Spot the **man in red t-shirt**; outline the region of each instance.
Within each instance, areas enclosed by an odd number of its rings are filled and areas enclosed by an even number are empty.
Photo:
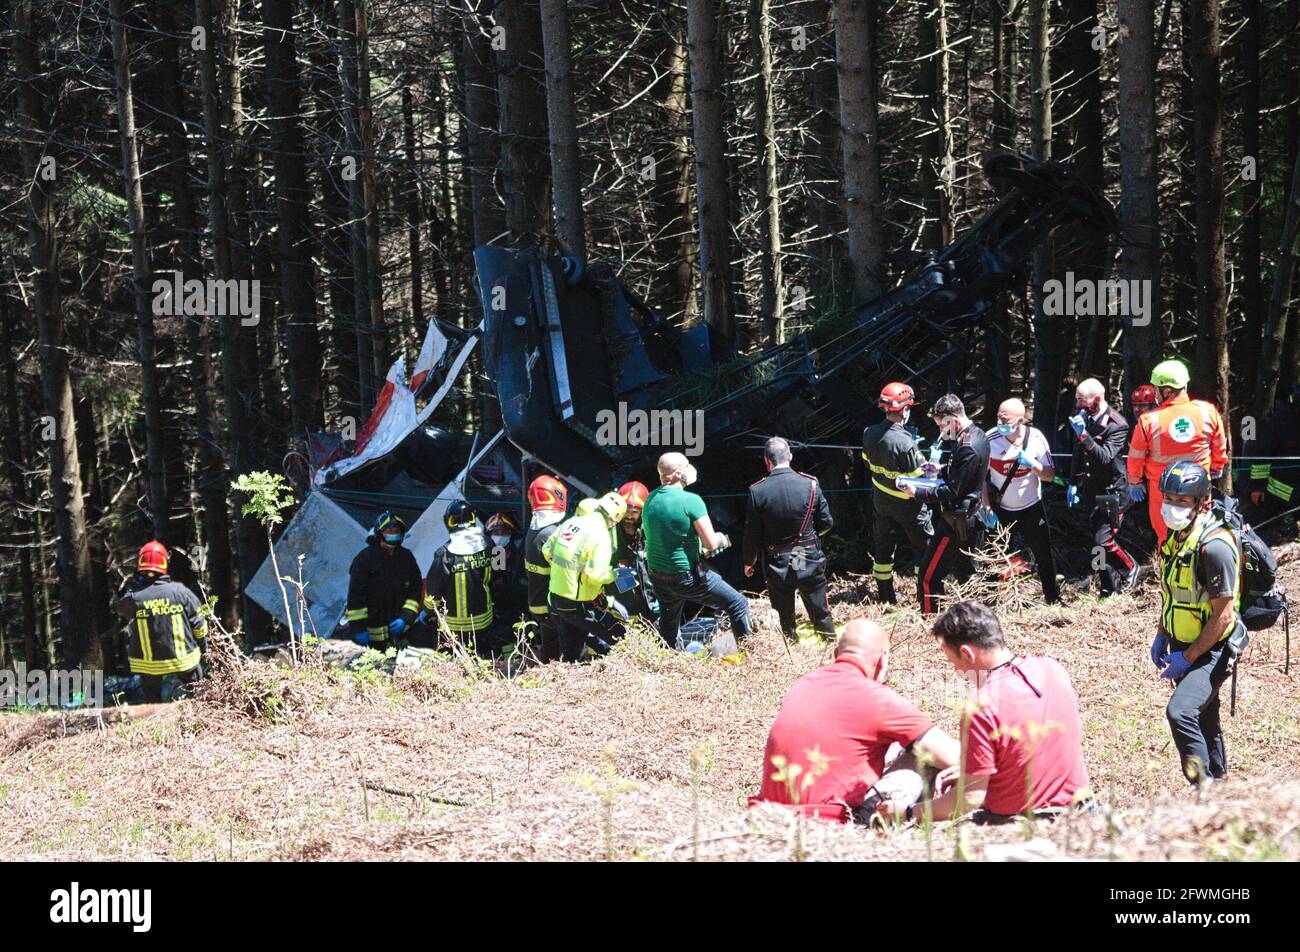
[[[765,747],[762,790],[749,803],[770,802],[797,806],[807,815],[847,822],[886,772],[886,752],[894,742],[906,750],[925,752],[932,765],[942,770],[958,762],[961,746],[914,706],[883,683],[888,673],[889,637],[875,622],[860,618],[847,623],[837,643],[834,662],[799,679],[787,692]]]
[[[1053,659],[1013,655],[1006,647],[995,612],[981,603],[963,602],[954,605],[936,621],[933,631],[944,654],[957,672],[973,676],[979,687],[970,708],[965,762],[964,803],[958,810],[954,773],[941,777],[941,786],[952,785],[932,803],[932,817],[939,821],[974,808],[976,822],[999,822],[1030,811],[1049,816],[1071,806],[1092,804],[1083,756],[1077,696],[1064,669]],[[887,803],[878,808],[885,815],[897,815],[899,811]]]

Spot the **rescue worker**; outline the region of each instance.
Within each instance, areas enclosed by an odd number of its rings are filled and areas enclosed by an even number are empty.
[[[488,517],[485,527],[491,546],[493,565],[492,585],[494,612],[498,619],[506,622],[517,620],[526,607],[527,599],[526,583],[523,576],[521,547],[515,518],[505,512],[497,512]]]
[[[1161,518],[1161,500],[1158,482],[1170,462],[1185,460],[1196,462],[1208,471],[1212,480],[1217,481],[1222,477],[1228,464],[1226,429],[1218,409],[1207,401],[1189,398],[1186,393],[1189,377],[1186,367],[1180,360],[1170,359],[1159,364],[1152,370],[1151,383],[1158,391],[1161,401],[1157,409],[1142,416],[1133,432],[1127,466],[1130,499],[1136,503],[1147,499],[1151,524],[1159,542],[1164,543],[1168,530]]]
[[[1128,504],[1126,471],[1122,457],[1128,444],[1129,424],[1120,412],[1106,402],[1103,384],[1094,378],[1088,378],[1077,384],[1075,396],[1077,413],[1068,420],[1076,441],[1072,453],[1066,500],[1067,509],[1083,504],[1090,510],[1090,527],[1095,545],[1105,553],[1096,575],[1101,595],[1130,589],[1137,580],[1138,561],[1119,545],[1116,538]]]
[[[661,484],[647,498],[643,513],[643,524],[647,548],[647,563],[660,603],[660,633],[668,648],[676,648],[682,615],[688,601],[728,613],[735,644],[739,647],[750,632],[748,601],[704,560],[729,548],[730,541],[726,534],[715,531],[703,499],[686,489],[699,478],[696,469],[683,453],[669,452],[659,458],[657,468]]]
[[[900,541],[905,540],[911,550],[912,558],[918,569],[934,533],[929,507],[897,487],[895,481],[899,476],[920,477],[923,461],[913,429],[906,426],[915,398],[913,389],[905,383],[891,382],[882,389],[877,405],[886,412],[884,420],[865,429],[863,435],[863,454],[871,470],[873,519],[873,576],[876,580],[880,602],[896,604],[893,575],[894,558]]]
[[[1134,389],[1130,395],[1130,404],[1134,425],[1146,413],[1156,409],[1159,403],[1159,397],[1154,387],[1150,384],[1142,384]]]
[[[1060,602],[1060,596],[1046,511],[1042,498],[1042,483],[1052,483],[1055,475],[1054,463],[1047,439],[1043,433],[1027,423],[1025,404],[1013,396],[999,405],[996,428],[987,434],[989,445],[988,498],[997,521],[1010,531],[1017,530],[1033,553],[1045,601],[1049,604]]]
[[[449,533],[448,541],[436,551],[425,581],[424,608],[431,613],[443,602],[443,619],[452,635],[483,657],[489,656],[509,640],[509,633],[496,624],[492,589],[493,555],[477,513],[466,500],[456,500],[445,510],[444,521]]]
[[[403,546],[407,526],[402,517],[386,510],[378,516],[367,539],[366,547],[351,562],[345,620],[339,627],[342,633],[350,635],[356,643],[383,650],[389,638],[402,637],[417,619],[422,576],[413,554]]]
[[[1278,401],[1272,413],[1259,424],[1253,440],[1243,442],[1243,455],[1251,457],[1246,494],[1250,501],[1254,520],[1259,521],[1300,503],[1300,464],[1294,458],[1300,455],[1300,386],[1288,396]]]
[[[149,541],[139,550],[135,575],[117,604],[117,613],[133,621],[127,632],[127,654],[131,672],[140,676],[145,702],[161,702],[164,676],[175,676],[182,685],[192,685],[203,677],[201,657],[208,626],[202,603],[188,587],[168,577],[169,552],[159,541]]]
[[[795,592],[799,594],[815,630],[825,636],[834,638],[835,630],[827,597],[826,559],[819,540],[831,530],[833,522],[829,506],[816,478],[792,469],[792,455],[788,442],[779,436],[767,440],[764,450],[764,463],[769,475],[750,486],[742,551],[745,577],[752,577],[761,553],[769,598],[778,615],[782,631],[788,640],[797,640],[795,617]]]
[[[1194,785],[1227,773],[1227,756],[1220,720],[1219,689],[1229,676],[1246,641],[1246,631],[1240,616],[1240,587],[1241,553],[1239,537],[1211,511],[1211,480],[1204,467],[1194,461],[1182,460],[1167,465],[1156,487],[1162,496],[1163,521],[1169,531],[1160,551],[1161,615],[1157,634],[1151,646],[1151,659],[1163,676],[1176,682],[1166,713],[1186,778]]]
[[[567,508],[567,491],[563,483],[554,477],[544,474],[534,478],[528,489],[528,499],[531,515],[524,545],[524,564],[527,577],[528,611],[538,630],[537,654],[541,662],[558,661],[561,655],[558,623],[550,612],[548,601],[551,566],[542,553],[542,547],[565,517]]]
[[[615,546],[614,563],[618,568],[630,570],[624,577],[635,584],[621,591],[618,586],[628,584],[617,579],[607,592],[630,612],[654,623],[658,620],[658,601],[651,584],[645,558],[645,542],[641,524],[643,508],[650,490],[640,481],[628,481],[616,490],[627,506],[626,513],[615,531]]]
[[[580,661],[587,647],[598,657],[609,653],[612,643],[624,634],[623,621],[610,610],[603,588],[614,580],[612,530],[624,517],[627,505],[617,493],[610,492],[596,499],[581,500],[574,516],[561,523],[542,546],[543,557],[550,563],[549,606],[558,624],[562,661]]]
[[[964,580],[974,573],[974,563],[969,553],[983,546],[986,528],[986,511],[982,500],[989,460],[989,445],[984,430],[973,423],[967,415],[962,401],[954,394],[946,394],[936,401],[931,415],[939,429],[939,450],[948,454],[948,462],[941,467],[930,463],[923,469],[937,474],[940,484],[934,488],[920,488],[906,482],[905,489],[909,496],[937,503],[941,519],[922,559],[920,575],[921,611],[926,615],[936,613],[943,594],[944,579],[951,573]]]

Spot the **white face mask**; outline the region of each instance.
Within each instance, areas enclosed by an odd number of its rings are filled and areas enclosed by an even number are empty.
[[[507,546],[511,540],[511,535],[502,535],[494,534],[492,537],[493,542],[498,546],[503,547]]]
[[[696,482],[698,475],[696,468],[689,464],[681,471],[683,486],[690,486]]]
[[[1164,501],[1161,507],[1161,514],[1166,526],[1174,530],[1182,530],[1191,524],[1193,517],[1192,507],[1176,506]]]
[[[910,407],[902,412],[902,417],[901,424],[906,425],[910,418]]]

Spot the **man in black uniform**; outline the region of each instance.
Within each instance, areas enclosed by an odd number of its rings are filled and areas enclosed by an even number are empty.
[[[1102,595],[1129,590],[1137,579],[1138,562],[1119,545],[1116,539],[1128,503],[1126,470],[1123,457],[1127,449],[1130,427],[1124,416],[1106,402],[1104,386],[1096,378],[1087,378],[1076,387],[1076,414],[1068,419],[1076,440],[1073,450],[1066,501],[1067,509],[1082,504],[1091,508],[1090,523],[1095,545],[1105,552],[1097,573],[1099,588]]]
[[[983,500],[983,489],[989,464],[990,450],[985,432],[970,420],[960,399],[954,394],[946,394],[937,401],[931,414],[940,431],[940,450],[948,454],[948,461],[940,470],[928,463],[926,472],[936,471],[940,481],[937,488],[918,488],[908,485],[906,490],[910,496],[938,503],[941,519],[922,562],[920,584],[922,613],[928,615],[937,612],[943,593],[943,581],[951,573],[964,580],[974,573],[974,564],[967,552],[978,550],[984,543],[986,510]]]
[[[407,527],[401,516],[385,511],[378,516],[367,540],[367,545],[351,563],[346,613],[340,631],[351,636],[356,643],[384,651],[389,637],[397,638],[404,635],[417,619],[421,586],[420,570],[413,554],[402,545]]]
[[[544,663],[560,659],[561,653],[559,630],[556,620],[550,613],[548,597],[551,566],[542,553],[542,546],[565,518],[567,507],[567,490],[563,483],[547,473],[534,478],[528,489],[528,497],[531,514],[529,528],[525,536],[524,563],[527,579],[529,613],[538,630],[537,651],[538,659]]]
[[[456,500],[448,508],[443,518],[450,534],[448,541],[436,551],[425,581],[424,609],[431,612],[445,603],[443,619],[451,633],[477,653],[487,657],[510,640],[510,632],[496,621],[492,591],[493,558],[482,524],[473,508],[465,500]]]
[[[922,460],[914,433],[905,426],[915,399],[912,387],[900,382],[893,382],[884,386],[877,405],[885,411],[885,420],[865,429],[863,436],[863,454],[872,473],[873,503],[873,573],[881,602],[896,604],[893,577],[894,556],[901,540],[910,546],[914,563],[919,564],[933,535],[930,512],[927,506],[898,487],[894,481],[900,476],[917,477],[922,475]]]
[[[1252,457],[1245,493],[1251,504],[1251,517],[1256,523],[1300,504],[1300,472],[1295,461],[1284,458],[1300,456],[1300,386],[1285,397],[1278,400],[1272,413],[1259,423],[1254,439],[1243,441],[1243,456]]]
[[[829,507],[816,478],[792,470],[792,455],[787,440],[774,436],[765,443],[764,460],[769,475],[750,486],[743,545],[744,574],[752,576],[761,551],[764,557],[763,566],[771,604],[778,614],[782,630],[788,639],[795,640],[795,591],[799,593],[815,629],[826,636],[834,636],[835,631],[827,599],[826,561],[818,539],[830,531],[833,524]]]
[[[202,603],[190,589],[168,577],[169,554],[161,542],[149,541],[138,553],[137,573],[126,592],[117,603],[117,613],[133,621],[127,632],[128,660],[132,673],[140,675],[144,697],[147,702],[161,702],[164,677],[173,675],[183,684],[192,684],[203,677],[200,642],[206,638],[207,621],[202,612]]]

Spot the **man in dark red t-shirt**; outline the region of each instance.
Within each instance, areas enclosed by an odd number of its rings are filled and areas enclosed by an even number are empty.
[[[1047,815],[1075,805],[1091,804],[1088,776],[1083,757],[1077,696],[1064,669],[1053,659],[1013,655],[1006,647],[996,614],[984,604],[965,602],[954,605],[936,621],[933,631],[946,658],[960,674],[973,674],[979,688],[969,708],[963,808],[957,810],[955,785],[932,802],[932,817],[938,821],[974,808],[976,821],[997,822],[1031,811]],[[880,812],[894,816],[898,811],[884,804]]]
[[[762,790],[749,803],[770,802],[797,806],[808,815],[847,822],[854,808],[860,807],[885,770],[886,753],[892,743],[924,752],[932,765],[942,770],[958,762],[961,747],[908,701],[883,684],[888,672],[889,637],[877,624],[864,618],[847,623],[836,645],[835,662],[801,677],[787,692],[765,747]]]

